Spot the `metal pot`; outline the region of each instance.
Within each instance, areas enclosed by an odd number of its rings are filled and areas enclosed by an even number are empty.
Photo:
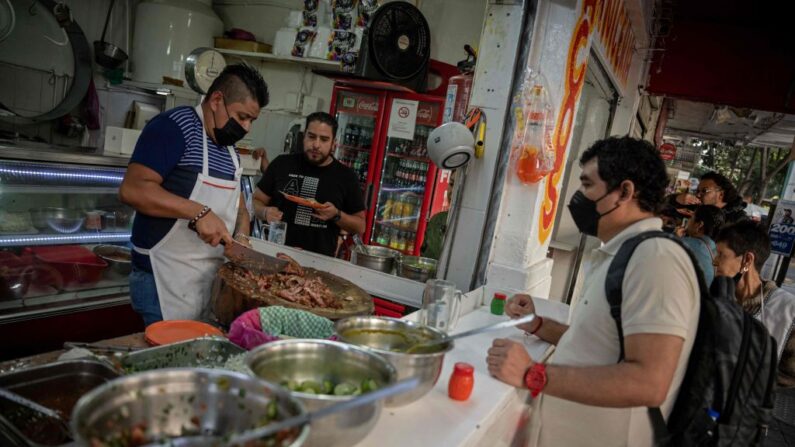
[[[430,353],[416,353],[396,352],[394,349],[407,339],[400,334],[409,334],[420,339],[437,339],[446,335],[435,329],[419,325],[415,323],[398,319],[385,317],[366,316],[347,318],[336,322],[335,329],[340,341],[360,346],[383,357],[393,365],[397,372],[397,380],[418,377],[421,383],[413,390],[387,399],[386,406],[395,407],[406,405],[419,399],[429,392],[435,385],[441,372],[445,353],[453,348],[453,342],[440,345],[438,351]]]
[[[352,253],[351,262],[360,266],[387,273],[393,273],[395,264],[400,257],[399,251],[384,247],[365,245],[367,253],[362,252],[359,247],[355,247]]]
[[[131,258],[131,251],[129,248],[112,245],[98,245],[93,248],[93,253],[108,263],[109,267],[105,272],[110,278],[125,278],[130,274],[132,269]]]
[[[259,377],[273,383],[280,383],[291,380],[299,382],[310,380],[320,383],[327,380],[335,384],[344,381],[359,383],[366,379],[373,379],[381,388],[396,382],[396,371],[387,360],[362,348],[326,340],[285,340],[264,344],[247,354],[247,365]],[[310,446],[337,447],[345,447],[353,445],[365,438],[375,425],[381,413],[383,401],[379,401],[338,413],[334,415],[311,422],[311,432],[306,444]],[[308,411],[315,411],[338,402],[352,399],[355,396],[343,396],[316,394],[290,391],[291,395],[303,403]]]
[[[397,271],[398,276],[418,281],[423,283],[436,276],[437,260],[430,258],[415,256],[403,256],[398,260]]]
[[[78,445],[93,445],[92,440],[103,441],[107,444],[127,440],[132,429],[143,430],[146,440],[165,440],[201,434],[217,439],[213,445],[223,445],[224,437],[259,427],[267,413],[270,402],[277,401],[277,419],[299,415],[305,411],[302,404],[279,388],[253,377],[229,371],[181,368],[150,371],[122,377],[94,389],[79,400],[72,413],[71,424],[72,432]],[[289,447],[302,446],[309,433],[309,424],[298,429]]]

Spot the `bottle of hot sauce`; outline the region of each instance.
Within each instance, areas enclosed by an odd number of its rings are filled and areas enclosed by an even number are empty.
[[[462,401],[467,400],[471,395],[474,385],[474,367],[470,364],[462,362],[456,363],[448,385],[448,394],[451,399]]]

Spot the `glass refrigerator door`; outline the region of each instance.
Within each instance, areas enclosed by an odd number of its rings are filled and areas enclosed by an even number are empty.
[[[363,194],[366,191],[373,143],[374,144],[380,97],[376,95],[342,90],[337,93],[336,116],[338,123],[336,159],[351,168],[357,173]]]
[[[440,103],[419,102],[413,135],[411,139],[387,136],[375,214],[371,244],[392,248],[411,255],[419,253],[425,225],[421,224],[425,214],[423,210],[427,209],[436,172],[435,167],[427,156],[427,138],[438,122]]]

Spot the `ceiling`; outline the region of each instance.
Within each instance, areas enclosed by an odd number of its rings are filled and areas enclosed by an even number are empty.
[[[738,144],[775,147],[792,147],[795,136],[795,115],[716,105],[679,99],[667,98],[670,103],[664,138],[671,140],[685,140],[689,137],[696,137],[701,139],[722,140]]]
[[[666,98],[669,113],[664,136],[670,139],[685,139],[689,137],[724,140],[736,143],[764,146],[791,147],[795,138],[795,27],[788,23],[795,14],[795,2],[731,0],[654,0],[654,19],[652,38],[655,44],[645,89],[649,94]]]

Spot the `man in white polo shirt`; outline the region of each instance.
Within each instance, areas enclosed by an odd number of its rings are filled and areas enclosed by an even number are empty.
[[[654,147],[647,142],[627,137],[613,137],[594,143],[581,157],[581,185],[569,204],[570,213],[581,232],[598,237],[604,244],[593,252],[581,295],[573,307],[568,325],[548,319],[537,319],[523,329],[557,346],[545,365],[532,360],[521,344],[502,339],[495,340],[487,358],[489,370],[495,377],[511,385],[528,388],[535,398],[531,418],[531,446],[653,446],[653,434],[647,407],[660,407],[665,418],[670,414],[686,369],[688,359],[697,330],[700,296],[695,269],[687,253],[673,241],[657,238],[646,240],[638,246],[627,267],[623,284],[622,323],[626,357],[619,363],[620,349],[619,336],[605,293],[605,278],[609,265],[623,242],[642,232],[662,229],[662,221],[653,214],[663,199],[667,179],[665,167]],[[507,313],[514,318],[535,311],[529,295],[516,295],[508,302]]]

